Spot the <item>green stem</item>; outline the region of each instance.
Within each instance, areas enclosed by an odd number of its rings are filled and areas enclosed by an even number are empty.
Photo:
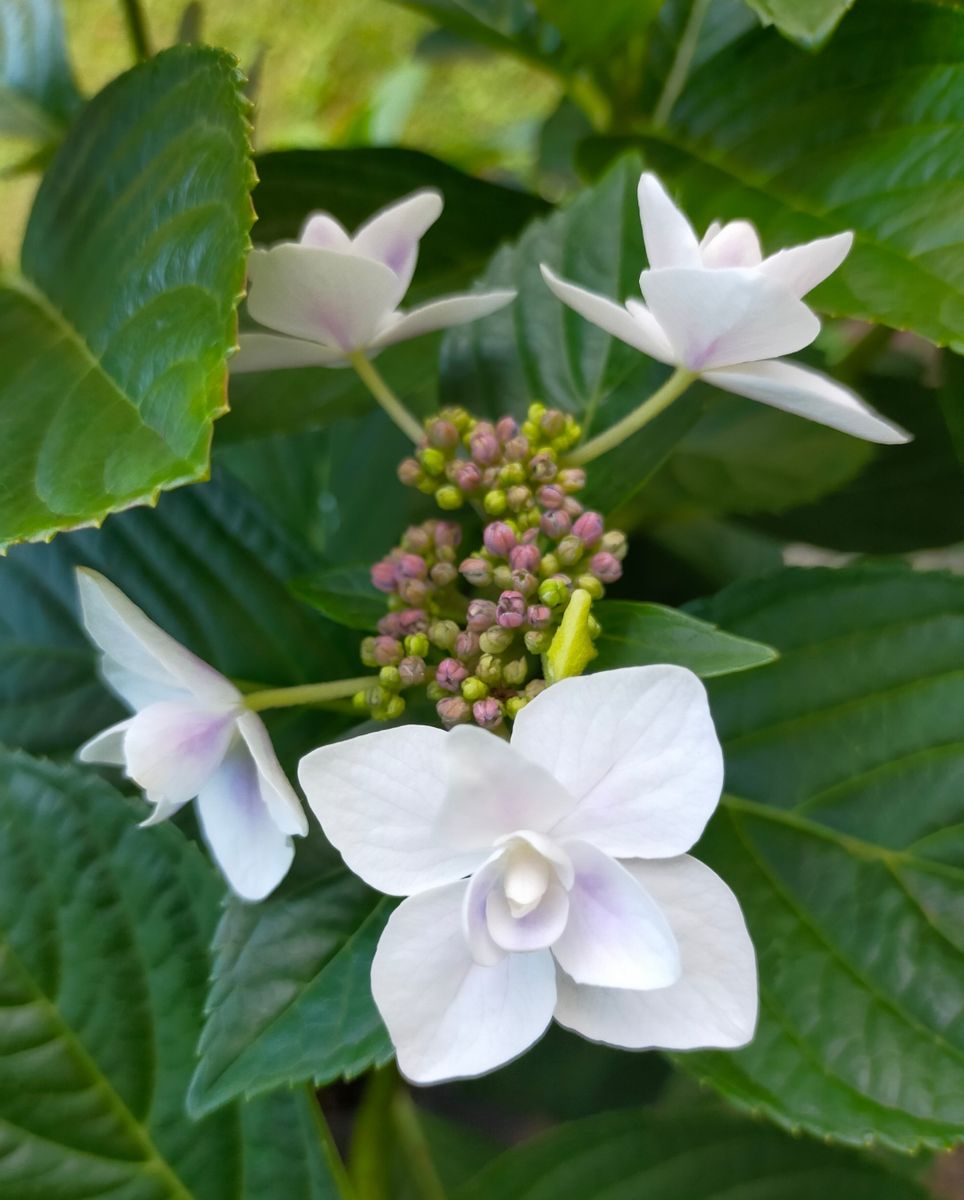
[[[655,108],[653,112],[651,122],[653,127],[660,128],[665,125],[684,87],[691,63],[694,56],[703,22],[712,0],[694,0],[678,44],[676,54]]]
[[[617,423],[594,438],[580,446],[566,459],[569,465],[581,465],[592,461],[620,444],[652,420],[682,394],[697,377],[694,373],[678,367],[661,387],[642,404]]]
[[[391,1111],[398,1143],[405,1156],[412,1180],[422,1200],[446,1200],[445,1191],[437,1173],[430,1150],[419,1120],[417,1110],[410,1093],[400,1080],[392,1100]]]
[[[420,442],[425,434],[420,423],[402,404],[377,370],[361,351],[357,351],[350,355],[350,361],[356,372],[378,403],[395,424],[415,443]]]
[[[259,711],[275,708],[315,704],[349,697],[373,684],[377,683],[377,677],[368,676],[322,683],[301,685],[256,691],[248,694],[244,697],[244,704],[250,711]]]
[[[151,52],[145,16],[139,0],[122,0],[122,5],[132,48],[138,61],[143,61],[151,57]]]
[[[310,1083],[306,1085],[310,1110],[323,1155],[336,1188],[339,1200],[357,1200],[355,1191],[337,1148],[329,1126],[322,1111],[314,1086]]]

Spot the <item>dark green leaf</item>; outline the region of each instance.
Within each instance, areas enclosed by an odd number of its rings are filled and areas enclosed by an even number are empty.
[[[392,1049],[372,1000],[369,979],[372,955],[392,902],[371,892],[341,868],[320,875],[303,861],[275,894],[257,906],[231,901],[223,917],[214,942],[215,968],[197,1070],[190,1091],[190,1108],[198,1114],[213,1110],[240,1095],[251,1096],[290,1083],[350,1078],[391,1057]]]
[[[710,696],[726,755],[728,797],[698,850],[733,887],[742,902],[759,958],[762,1014],[753,1044],[738,1052],[683,1055],[679,1062],[730,1097],[794,1129],[855,1143],[877,1141],[897,1149],[946,1145],[964,1136],[964,1037],[957,1000],[964,961],[961,915],[964,898],[964,743],[961,739],[964,682],[964,579],[887,565],[837,570],[790,570],[730,588],[698,611],[736,633],[774,643],[782,657],[766,670],[713,681]]]
[[[336,568],[293,582],[292,590],[295,595],[338,624],[354,630],[374,631],[378,622],[386,613],[386,598],[373,587],[370,580],[370,570],[368,566],[346,567]]]
[[[4,426],[5,474],[0,516],[0,544],[45,538],[59,530],[98,523],[108,512],[156,500],[159,490],[202,478],[207,470],[212,421],[225,408],[226,357],[235,340],[235,304],[242,287],[251,211],[247,193],[253,177],[247,151],[245,109],[233,60],[224,52],[179,47],[121,76],[87,106],[58,152],[34,203],[23,249],[21,277],[7,276],[0,284],[0,409]]]
[[[598,654],[589,668],[595,671],[659,663],[670,663],[686,667],[705,678],[746,670],[773,661],[777,653],[769,646],[724,632],[715,626],[685,613],[656,604],[621,600],[605,600],[593,605],[593,612],[603,628],[596,642]]]
[[[765,25],[773,24],[787,37],[805,47],[813,47],[825,41],[833,32],[846,12],[852,7],[854,0],[775,0],[747,0],[748,5],[758,14]]]
[[[426,15],[443,27],[473,42],[522,57],[543,66],[561,70],[563,57],[559,35],[555,29],[541,20],[531,0],[395,0],[401,5]]]
[[[592,1117],[565,1125],[507,1152],[456,1194],[456,1200],[630,1200],[649,1195],[654,1200],[795,1200],[811,1200],[816,1195],[853,1200],[925,1200],[926,1193],[917,1185],[852,1152],[795,1139],[761,1125],[723,1115],[662,1114],[638,1110]]]
[[[81,101],[67,58],[59,0],[7,0],[0,8],[0,135],[25,138],[35,142],[48,143],[59,140]]]
[[[964,470],[964,357],[947,353],[944,357],[941,384],[938,396],[946,425],[960,465]]]

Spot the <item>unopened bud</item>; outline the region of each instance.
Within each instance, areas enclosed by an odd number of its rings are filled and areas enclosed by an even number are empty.
[[[397,576],[395,563],[386,559],[374,564],[370,572],[371,582],[376,589],[385,593],[390,593],[395,590]]]
[[[421,632],[408,635],[404,639],[404,648],[406,655],[413,656],[424,657],[429,653],[430,647],[430,641],[426,634]]]
[[[502,669],[502,679],[505,684],[509,686],[516,687],[520,686],[525,682],[528,671],[528,664],[525,657],[520,657],[505,664]]]
[[[442,724],[447,728],[466,722],[470,719],[471,713],[470,705],[460,697],[451,696],[439,700],[436,705],[436,711]]]
[[[449,464],[449,476],[453,483],[463,492],[471,492],[477,490],[482,484],[482,474],[477,464],[473,462],[464,460],[457,460]]]
[[[438,562],[431,568],[430,573],[431,581],[439,587],[443,588],[448,586],[455,581],[458,575],[458,571],[453,564],[445,562]]]
[[[528,652],[534,654],[542,654],[548,649],[551,643],[553,635],[552,631],[548,629],[541,629],[537,630],[528,630],[524,635],[524,643]]]
[[[523,624],[527,607],[525,596],[519,591],[508,590],[502,592],[497,603],[497,621],[500,627],[508,629],[514,629],[519,627]]]
[[[487,560],[476,557],[471,557],[464,560],[459,567],[459,572],[468,583],[475,587],[486,587],[492,582],[492,565]]]
[[[397,614],[402,635],[406,637],[410,634],[417,633],[424,633],[428,626],[428,619],[426,614],[421,608],[409,608]]]
[[[504,450],[504,455],[507,461],[514,463],[520,463],[524,461],[529,451],[529,443],[527,438],[521,435],[514,437],[506,442]]]
[[[493,488],[485,493],[483,500],[483,507],[486,513],[490,516],[498,517],[505,513],[507,506],[507,497],[505,491],[499,488]]]
[[[513,512],[517,513],[521,511],[531,504],[532,496],[531,490],[526,485],[517,485],[509,488],[506,492],[507,505]]]
[[[479,647],[483,652],[493,654],[500,654],[507,650],[515,638],[515,632],[511,629],[496,625],[485,631],[479,635]]]
[[[517,461],[508,463],[502,467],[499,473],[499,481],[504,487],[523,485],[526,479],[526,471],[522,463]]]
[[[566,428],[566,419],[564,414],[558,410],[547,410],[543,415],[539,423],[542,431],[548,438],[554,438],[564,433]]]
[[[568,603],[571,592],[568,583],[558,575],[543,581],[538,590],[539,597],[542,602],[552,608]]]
[[[493,584],[501,590],[510,589],[514,587],[511,568],[505,563],[501,563],[496,565],[493,571]]]
[[[457,548],[462,538],[462,531],[460,525],[451,521],[437,520],[433,527],[433,535],[436,546],[440,549],[449,548]]]
[[[526,613],[526,624],[533,629],[542,629],[546,628],[551,624],[552,618],[552,610],[546,605],[530,605]]]
[[[575,467],[561,469],[555,481],[563,490],[569,493],[580,491],[586,486],[586,473],[583,468]]]
[[[541,515],[540,526],[542,532],[551,539],[556,540],[569,534],[571,527],[571,519],[563,508],[549,510]]]
[[[597,600],[602,599],[605,593],[604,587],[601,581],[592,574],[581,574],[576,581],[576,586],[588,592],[590,596],[593,600]]]
[[[464,497],[460,488],[452,484],[447,484],[438,488],[435,493],[436,504],[445,511],[453,511],[459,509],[464,504]]]
[[[539,488],[537,496],[539,502],[542,507],[551,510],[563,508],[566,497],[566,493],[558,486],[554,484],[547,484]]]
[[[441,649],[452,650],[459,634],[459,628],[455,621],[449,620],[441,620],[432,623],[429,627],[427,636],[431,644]]]
[[[400,717],[405,711],[405,701],[400,695],[393,695],[388,701],[383,710],[381,715],[381,719],[390,720],[394,720]]]
[[[397,591],[399,595],[405,603],[415,607],[420,607],[425,604],[432,588],[425,580],[404,578],[399,580]]]
[[[556,556],[563,567],[574,566],[585,554],[585,547],[581,540],[573,535],[568,535],[559,541],[555,549]]]
[[[626,556],[628,545],[626,535],[622,531],[616,530],[612,530],[605,533],[602,539],[601,545],[601,549],[610,553],[620,561]]]
[[[473,599],[468,604],[466,621],[468,629],[479,633],[495,623],[497,618],[496,603],[482,599]]]
[[[498,686],[502,680],[502,667],[498,656],[491,654],[482,654],[475,668],[475,675],[490,687]]]
[[[401,686],[408,687],[420,685],[426,680],[426,665],[423,658],[415,656],[406,656],[400,662],[397,669]]]
[[[528,701],[523,695],[516,697],[512,697],[505,701],[505,708],[506,716],[510,719],[514,719],[523,708],[527,705]]]
[[[496,423],[495,430],[496,434],[503,443],[507,443],[517,435],[518,431],[518,423],[510,416],[504,416]]]
[[[401,676],[399,670],[396,666],[383,666],[379,672],[379,682],[382,687],[391,692],[397,691],[401,685]]]
[[[439,685],[433,680],[427,683],[425,690],[426,697],[430,702],[434,703],[446,697],[449,694]]]
[[[513,547],[509,553],[509,565],[513,570],[536,571],[541,563],[541,555],[537,546],[530,541]]]
[[[452,658],[446,658],[438,665],[435,675],[435,682],[446,691],[457,692],[463,682],[469,675],[468,669],[459,660]]]
[[[543,555],[539,570],[540,573],[545,579],[559,573],[560,567],[558,559],[553,552]]]
[[[395,666],[403,656],[403,645],[395,638],[388,636],[380,636],[373,639],[372,652],[373,665],[384,666]]]
[[[427,563],[420,555],[411,553],[404,553],[396,559],[396,571],[399,578],[418,579],[424,579],[428,571]]]
[[[455,655],[464,661],[473,658],[480,652],[480,634],[467,630],[458,632],[454,647]]]
[[[517,543],[517,538],[515,532],[506,522],[494,521],[486,526],[483,533],[483,539],[486,550],[491,554],[498,557],[506,558]]]
[[[558,469],[554,456],[550,452],[543,451],[533,456],[528,463],[529,477],[537,483],[547,484],[556,478]]]
[[[524,689],[524,694],[530,701],[541,693],[548,685],[545,679],[537,679],[529,682]]]
[[[424,472],[431,477],[441,476],[445,471],[446,457],[442,451],[432,447],[428,447],[418,451],[418,459]]]
[[[572,533],[577,537],[587,546],[592,546],[600,540],[604,532],[604,522],[602,517],[598,512],[586,511],[576,519],[572,527]]]
[[[472,703],[478,700],[484,699],[488,694],[488,686],[480,679],[476,676],[471,676],[464,680],[461,686],[461,693],[464,699]]]
[[[416,460],[412,458],[407,458],[400,463],[397,469],[397,475],[400,481],[407,486],[416,486],[421,480],[423,476],[422,468]]]
[[[428,424],[427,435],[430,445],[445,450],[451,450],[459,443],[459,433],[454,424],[444,419],[437,419]]]
[[[494,698],[490,697],[473,703],[472,710],[473,718],[478,725],[487,729],[495,729],[502,723],[503,715],[503,709],[501,703]]]
[[[590,569],[593,575],[603,583],[608,584],[616,582],[622,576],[622,568],[618,559],[611,553],[607,551],[600,551],[590,559]]]
[[[513,588],[527,598],[533,594],[536,590],[538,585],[538,580],[535,575],[528,571],[522,570],[513,570],[511,573],[511,581]]]

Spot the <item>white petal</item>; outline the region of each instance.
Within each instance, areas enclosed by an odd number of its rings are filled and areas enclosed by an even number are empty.
[[[560,973],[556,1020],[591,1040],[628,1048],[659,1047],[682,1050],[704,1047],[738,1047],[752,1040],[758,1007],[755,955],[738,902],[729,889],[706,865],[685,856],[656,863],[626,863],[628,869],[649,891],[668,918],[680,948],[682,971],[677,983],[659,990],[635,991],[578,986]]]
[[[477,848],[488,851],[498,839],[522,830],[541,833],[559,822],[574,806],[574,798],[544,769],[521,755],[499,736],[473,725],[456,726],[445,736],[444,749],[447,772],[445,801],[438,815],[437,831],[449,845],[465,850]]]
[[[172,801],[163,797],[153,798],[147,795],[146,800],[154,806],[148,817],[139,823],[139,828],[148,828],[159,824],[169,819],[190,801],[184,800]]]
[[[320,342],[326,346],[347,353],[366,346],[399,298],[397,278],[387,267],[376,261],[334,251],[286,242],[267,251],[253,251],[249,259],[249,280],[248,310],[254,320],[267,327],[297,338]]]
[[[625,867],[587,843],[569,842],[565,844],[576,870],[575,881],[569,892],[569,921],[552,949],[555,959],[573,981],[598,987],[639,989],[667,987],[680,977],[680,958],[676,940],[664,914],[645,888]]]
[[[446,793],[445,733],[441,729],[412,725],[372,733],[321,747],[301,760],[298,775],[309,804],[329,840],[339,850],[348,866],[370,885],[388,894],[407,895],[459,879],[475,870],[488,855],[492,841],[483,850],[458,851],[440,835],[437,821]]]
[[[557,298],[593,324],[644,353],[663,362],[673,362],[673,352],[665,335],[652,315],[639,301],[630,300],[625,307],[609,299],[557,277],[544,263],[540,268],[545,281]]]
[[[269,370],[315,366],[329,366],[346,362],[343,350],[325,346],[320,343],[281,335],[261,333],[242,333],[239,338],[239,352],[229,362],[230,372],[234,375]]]
[[[550,1021],[556,994],[552,957],[548,951],[508,954],[493,966],[481,966],[472,960],[462,928],[461,911],[466,884],[457,882],[405,900],[392,915],[377,947],[372,967],[372,994],[395,1046],[400,1070],[412,1082],[424,1084],[483,1074],[515,1058],[540,1037]]]
[[[404,314],[392,314],[373,338],[370,344],[371,348],[380,348],[430,332],[479,319],[501,309],[515,298],[516,291],[505,290],[486,293],[470,294],[439,299],[415,308]]]
[[[795,247],[779,251],[765,260],[759,268],[761,275],[784,287],[797,297],[802,297],[839,267],[851,249],[853,242],[853,233],[845,232]]]
[[[706,248],[722,229],[722,224],[718,221],[711,222],[699,243],[701,251]]]
[[[509,952],[534,951],[552,946],[566,930],[570,909],[570,895],[557,880],[553,880],[537,906],[523,916],[513,915],[503,889],[496,887],[489,892],[486,904],[486,920],[489,934],[496,945]]]
[[[235,732],[236,713],[233,709],[215,710],[177,701],[164,701],[145,708],[132,719],[125,735],[124,750],[127,774],[142,788],[153,796],[179,804],[193,799],[218,768],[224,758]]]
[[[344,253],[352,253],[352,239],[340,222],[329,213],[318,212],[309,216],[303,224],[298,240],[299,244],[335,250]]]
[[[651,311],[664,330],[681,365],[696,372],[777,356],[799,350],[813,341],[820,329],[818,318],[785,288],[764,279],[756,268],[693,269],[644,271],[640,284]]]
[[[481,966],[493,966],[504,957],[505,951],[496,944],[489,932],[487,918],[487,904],[490,893],[502,882],[504,850],[500,849],[479,868],[468,882],[462,902],[462,928],[472,959]]]
[[[204,786],[198,797],[198,810],[203,834],[212,854],[232,889],[243,899],[254,901],[263,899],[278,885],[287,873],[294,856],[292,839],[277,827],[264,800],[258,772],[247,748],[239,740],[231,749],[220,767]]]
[[[105,676],[123,698],[134,704],[128,697],[138,692],[139,681],[148,686],[138,693],[142,696],[145,692],[153,698],[168,698],[183,690],[211,704],[229,704],[238,700],[240,693],[229,681],[163,631],[114,585],[102,575],[87,568],[78,568],[77,576],[83,622],[88,635],[107,657],[102,667]]]
[[[717,231],[712,238],[705,237],[701,243],[701,251],[703,266],[709,268],[758,266],[762,260],[762,251],[757,233],[753,225],[745,220],[731,221]]]
[[[687,218],[670,198],[659,179],[651,173],[643,173],[638,184],[638,200],[643,233],[650,269],[669,267],[699,267],[701,262],[698,240]]]
[[[891,444],[908,442],[912,436],[900,427],[878,414],[849,389],[820,373],[790,363],[775,361],[749,363],[705,373],[703,378],[716,386],[873,442]]]
[[[443,197],[437,190],[427,189],[415,193],[386,208],[374,216],[355,233],[353,240],[354,251],[379,261],[391,269],[398,278],[400,286],[399,299],[406,292],[416,264],[420,239],[441,214],[443,207]]]
[[[519,714],[514,724],[513,745],[551,772],[578,800],[576,808],[550,831],[553,838],[572,837],[587,841],[614,857],[667,857],[680,854],[696,841],[718,802],[723,780],[723,758],[702,684],[692,672],[670,664],[619,669],[563,680],[546,689]]]
[[[80,761],[118,766],[124,766],[126,762],[124,747],[124,738],[133,718],[129,718],[107,728],[84,743],[77,751],[77,757]]]
[[[237,727],[252,756],[259,775],[262,795],[275,824],[284,833],[305,836],[308,831],[308,824],[299,799],[279,763],[267,730],[262,720],[254,712],[244,711],[237,721]]]

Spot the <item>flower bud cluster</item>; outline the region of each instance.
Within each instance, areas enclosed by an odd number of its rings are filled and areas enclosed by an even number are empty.
[[[461,410],[449,409],[426,424],[427,436],[416,457],[401,463],[401,479],[433,494],[442,508],[459,508],[467,499],[488,518],[478,550],[460,558],[460,526],[438,519],[408,529],[399,546],[372,568],[372,582],[388,598],[389,613],[379,622],[378,636],[364,639],[362,661],[379,670],[378,683],[354,698],[358,707],[383,720],[402,715],[405,689],[423,685],[444,726],[469,722],[499,730],[545,687],[540,658],[549,648],[575,589],[581,589],[597,600],[620,577],[627,544],[623,533],[606,529],[601,514],[585,510],[576,495],[585,486],[585,471],[561,465],[560,459],[580,436],[579,426],[563,414],[534,403],[521,427],[508,416],[493,424],[474,420]],[[599,631],[590,617],[590,633]]]

